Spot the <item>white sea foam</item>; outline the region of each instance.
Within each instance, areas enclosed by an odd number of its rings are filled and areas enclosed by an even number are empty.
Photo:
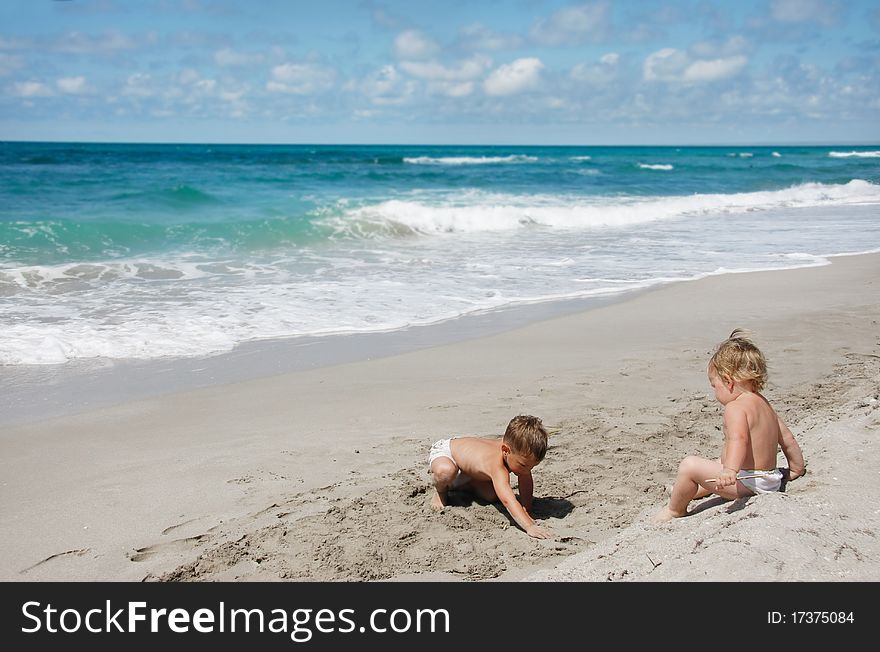
[[[834,158],[880,158],[880,151],[859,151],[841,152],[833,151],[829,152],[828,156]]]
[[[587,161],[592,160],[592,156],[588,156],[584,155],[586,156],[574,156],[570,157],[570,160],[577,161]]]
[[[775,157],[781,157],[781,154],[778,152],[774,152],[776,151],[772,152],[772,156]]]
[[[642,169],[655,170],[661,170],[666,171],[671,170],[675,167],[670,164],[648,164],[638,163],[637,166]]]
[[[692,216],[829,205],[880,203],[880,186],[861,180],[854,180],[846,184],[836,185],[811,183],[775,191],[728,194],[711,194],[664,197],[635,197],[591,198],[536,195],[522,196],[471,192],[465,195],[463,200],[440,199],[435,202],[392,200],[348,210],[342,218],[328,218],[341,235],[370,236],[391,236],[409,234],[467,233],[508,231],[537,226],[570,229],[612,228]]]
[[[0,270],[0,283],[14,285],[23,290],[50,290],[61,293],[68,289],[76,289],[86,284],[104,284],[117,281],[155,281],[192,280],[210,276],[210,272],[204,269],[195,261],[178,260],[132,261],[124,261],[108,263],[86,263],[51,265],[25,266]]]
[[[525,155],[510,155],[506,156],[494,157],[489,156],[471,157],[466,156],[458,157],[429,157],[425,156],[415,157],[406,157],[403,159],[405,163],[416,164],[444,165],[469,165],[511,163],[534,162],[538,161],[537,157]]]

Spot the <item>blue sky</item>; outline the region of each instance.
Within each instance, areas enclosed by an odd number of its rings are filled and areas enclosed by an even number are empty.
[[[0,0],[0,139],[159,142],[529,144],[880,143],[880,5],[874,0],[605,1],[513,0],[329,0],[313,1],[287,0]]]

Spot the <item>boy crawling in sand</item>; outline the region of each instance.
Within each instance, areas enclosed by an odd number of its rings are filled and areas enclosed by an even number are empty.
[[[761,493],[772,493],[780,490],[785,470],[776,468],[777,444],[781,449],[788,463],[787,480],[793,480],[805,474],[805,464],[801,450],[792,433],[760,392],[767,380],[766,360],[760,351],[738,328],[717,348],[708,365],[708,379],[715,393],[716,400],[724,406],[723,425],[724,438],[720,461],[693,456],[686,457],[680,464],[669,504],[654,517],[659,522],[687,515],[689,501],[714,494],[730,500]]]
[[[510,420],[502,440],[471,437],[456,437],[435,442],[431,447],[428,459],[436,491],[431,504],[435,510],[442,510],[447,504],[447,496],[450,489],[470,491],[488,502],[500,501],[517,524],[531,537],[543,539],[553,538],[549,529],[538,525],[530,515],[533,498],[532,469],[543,460],[548,446],[548,435],[539,418],[522,414]],[[520,498],[515,497],[510,484],[510,473],[517,475]]]

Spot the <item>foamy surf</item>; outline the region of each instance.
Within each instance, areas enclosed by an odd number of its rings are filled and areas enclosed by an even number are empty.
[[[434,202],[394,200],[348,210],[343,217],[331,219],[338,233],[352,236],[417,234],[466,233],[518,230],[535,226],[568,229],[620,228],[657,221],[713,214],[737,213],[788,208],[873,203],[880,203],[880,186],[863,180],[854,180],[846,184],[804,184],[783,190],[748,193],[695,195],[671,197],[632,197],[594,198],[546,196],[519,196],[489,193],[471,192],[463,198],[437,198]]]
[[[834,158],[880,158],[880,151],[859,151],[841,152],[833,151],[829,152],[828,156]]]
[[[637,167],[641,169],[666,171],[673,170],[674,166],[671,164],[649,164],[637,163]]]

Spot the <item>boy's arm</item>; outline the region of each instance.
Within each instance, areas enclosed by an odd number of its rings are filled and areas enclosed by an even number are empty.
[[[725,406],[724,417],[725,445],[725,455],[722,462],[723,468],[715,484],[719,487],[729,486],[736,483],[736,474],[741,468],[746,456],[750,438],[748,420],[745,410],[733,404]]]
[[[533,479],[530,471],[518,476],[518,482],[520,502],[527,513],[531,516],[533,501]]]
[[[545,539],[552,538],[553,534],[546,528],[540,526],[535,522],[516,498],[510,485],[509,474],[505,468],[491,475],[494,490],[499,499],[517,524],[531,537]]]
[[[804,475],[806,470],[806,466],[801,449],[794,437],[794,435],[781,418],[777,416],[779,427],[779,444],[785,456],[789,466],[789,481],[793,480]]]

